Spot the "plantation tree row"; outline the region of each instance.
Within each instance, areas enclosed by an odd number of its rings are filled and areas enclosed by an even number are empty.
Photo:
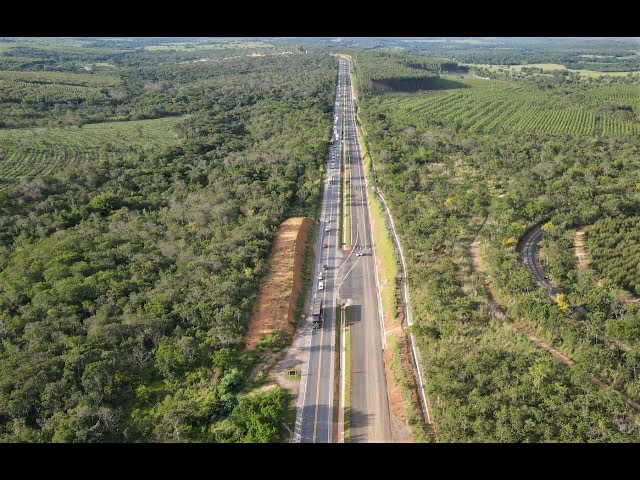
[[[543,133],[585,135],[597,134],[610,136],[633,135],[639,132],[640,124],[633,115],[625,116],[594,108],[588,103],[583,103],[578,96],[560,98],[524,87],[497,82],[489,82],[478,80],[455,81],[461,87],[442,91],[419,93],[413,95],[383,96],[372,101],[391,106],[392,103],[398,103],[403,107],[394,111],[394,115],[405,115],[408,122],[428,122],[436,128],[446,126],[455,130],[479,133],[511,132],[516,133],[536,132]]]
[[[617,217],[613,218],[607,217],[601,219],[586,229],[586,240],[589,258],[593,260],[593,265],[598,271],[617,285],[621,286],[633,294],[640,296],[640,217]]]
[[[354,56],[355,66],[359,82],[366,90],[374,92],[391,91],[414,91],[420,89],[433,88],[437,83],[437,77],[441,67],[441,59],[429,59],[425,57],[381,53],[357,52]]]
[[[82,163],[96,162],[104,158],[112,158],[119,157],[133,162],[135,152],[149,154],[179,142],[178,124],[185,119],[180,117],[170,117],[165,119],[85,125],[81,128],[75,127],[39,129],[0,129],[0,190],[6,188],[22,177],[45,175],[66,167]]]

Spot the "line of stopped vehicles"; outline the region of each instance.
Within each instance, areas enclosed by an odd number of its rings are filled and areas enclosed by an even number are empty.
[[[331,138],[330,143],[333,148],[331,150],[331,176],[328,183],[330,187],[338,181],[335,174],[337,155],[339,155],[340,137],[337,124],[339,117],[337,112],[334,118],[334,134]],[[315,295],[312,301],[308,319],[312,325],[313,329],[319,329],[322,327],[323,315],[323,299]],[[318,290],[324,290],[324,281],[329,266],[325,263],[322,269],[318,274]],[[328,234],[331,230],[330,224],[331,220],[327,217],[325,220],[325,233]],[[321,245],[324,250],[329,247],[328,243],[325,240]],[[340,107],[340,99],[341,95],[338,91],[338,100],[335,106]],[[363,256],[363,252],[359,251],[354,254],[358,257]],[[339,82],[338,87],[342,85]]]

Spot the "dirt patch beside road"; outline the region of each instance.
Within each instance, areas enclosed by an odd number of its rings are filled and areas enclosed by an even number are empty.
[[[268,261],[270,269],[268,277],[261,286],[255,306],[250,319],[247,333],[245,337],[245,350],[251,350],[256,347],[262,335],[276,331],[290,334],[294,334],[296,321],[293,317],[297,299],[301,289],[302,281],[302,268],[307,236],[311,228],[311,221],[305,217],[294,217],[283,222],[278,229]]]
[[[584,235],[585,233],[583,229],[580,229],[575,232],[574,239],[574,244],[575,252],[577,259],[577,264],[578,268],[583,269],[588,266],[588,260],[586,256],[585,248],[584,243]]]

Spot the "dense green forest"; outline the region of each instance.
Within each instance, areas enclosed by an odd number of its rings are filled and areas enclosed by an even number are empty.
[[[405,42],[407,52],[438,56],[445,56],[461,63],[474,63],[500,65],[522,65],[542,63],[552,63],[561,64],[570,69],[589,70],[607,72],[636,71],[640,70],[640,59],[637,43],[612,39],[608,40],[599,39],[583,40],[556,39],[555,41],[540,38],[538,39],[503,39],[484,41],[415,42],[409,41]]]
[[[197,46],[208,48],[144,50],[153,47],[146,42],[116,42],[118,48],[106,47],[111,43],[105,40],[97,43],[101,47],[93,47],[94,42],[75,39],[59,40],[63,43],[48,45],[46,39],[36,39],[31,43],[0,41],[0,127],[11,127],[81,125],[94,122],[148,119],[179,115],[213,105],[205,96],[217,83],[216,79],[232,75],[244,79],[251,71],[252,62],[237,63],[237,59],[250,58],[255,49],[267,58],[282,59],[282,52],[301,51],[295,46],[285,45],[255,48],[242,48],[242,43],[220,42]],[[152,45],[159,48],[167,45]]]
[[[488,80],[484,84],[459,80],[468,87],[408,94],[372,93],[361,87],[358,109],[375,168],[375,181],[390,207],[407,259],[408,277],[422,367],[440,441],[583,442],[640,441],[640,424],[635,412],[614,393],[591,383],[585,372],[592,372],[619,390],[640,401],[639,309],[618,302],[612,287],[600,287],[590,273],[576,271],[571,239],[576,228],[609,216],[636,215],[640,212],[640,143],[636,134],[638,118],[629,116],[630,129],[582,130],[570,118],[572,109],[599,109],[584,90],[552,91],[542,96],[516,82]],[[528,226],[541,221],[547,222],[541,246],[541,261],[555,284],[562,287],[569,302],[583,309],[564,309],[535,284],[529,271],[522,267],[514,247]],[[499,300],[509,315],[540,338],[575,359],[576,365],[569,368],[532,344],[496,316],[489,307],[483,282],[472,268],[470,245],[477,234],[480,238],[479,256]],[[524,125],[527,116],[555,103],[561,106],[544,128],[532,129]],[[532,104],[518,103],[521,95],[532,100]],[[476,128],[494,122],[495,129]]]
[[[259,282],[267,272],[266,259],[276,227],[288,215],[314,215],[320,194],[323,165],[331,125],[337,61],[328,55],[313,54],[230,59],[219,62],[183,63],[158,61],[169,54],[143,51],[105,54],[103,59],[116,65],[108,77],[96,74],[96,82],[111,82],[119,95],[104,92],[76,101],[69,98],[76,91],[55,87],[63,97],[48,97],[46,102],[3,103],[13,112],[11,126],[32,126],[43,120],[54,123],[68,115],[72,124],[90,119],[93,125],[70,131],[64,153],[74,165],[23,177],[0,193],[0,441],[52,442],[159,441],[262,442],[280,440],[283,416],[290,407],[287,393],[279,388],[256,394],[248,375],[257,359],[255,353],[241,353],[242,338]],[[104,121],[161,118],[177,119],[152,149],[122,146]],[[86,74],[5,74],[6,81],[28,83],[35,98],[52,85],[93,84]],[[32,141],[46,159],[49,150],[38,145],[64,137],[52,129]],[[60,62],[96,60],[96,53],[69,50]],[[93,145],[107,152],[109,142],[115,146],[106,155],[85,156],[89,132],[94,131]],[[18,135],[0,131],[4,144],[20,145]],[[44,55],[45,49],[16,49],[20,55]],[[135,126],[120,135],[136,134]]]
[[[443,68],[453,68],[458,65],[441,58],[433,58],[417,55],[401,55],[378,52],[363,52],[357,51],[354,55],[359,81],[363,89],[374,92],[391,91],[412,91],[424,89],[435,88],[439,85],[438,75]]]

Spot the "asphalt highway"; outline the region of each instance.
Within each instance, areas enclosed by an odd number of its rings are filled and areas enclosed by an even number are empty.
[[[527,268],[531,271],[537,283],[538,283],[546,289],[549,295],[553,296],[557,293],[557,289],[555,289],[537,263],[536,259],[538,244],[543,235],[543,231],[541,225],[537,225],[524,234],[521,242],[522,259],[525,266]]]
[[[346,160],[350,167],[351,201],[350,209],[352,252],[350,259],[354,264],[338,291],[340,298],[349,300],[352,312],[350,321],[351,337],[351,400],[350,404],[351,426],[351,442],[391,442],[391,434],[389,405],[384,367],[381,312],[371,236],[365,179],[360,149],[357,141],[355,111],[353,103],[350,76],[346,76],[346,86],[344,111],[345,121],[345,142],[347,150]],[[347,60],[340,60],[346,65]],[[355,255],[363,252],[362,256]]]
[[[391,442],[390,417],[383,354],[383,342],[379,295],[372,246],[364,173],[357,137],[348,60],[340,59],[338,82],[332,137],[334,141],[328,156],[318,235],[313,270],[312,298],[323,298],[323,320],[321,328],[313,329],[308,319],[303,327],[308,337],[309,354],[306,372],[302,372],[299,409],[295,440],[305,443],[329,443],[335,430],[333,409],[335,364],[335,307],[338,300],[349,303],[351,310],[351,442]],[[351,193],[350,204],[350,223],[343,226],[351,229],[351,245],[342,246],[337,230],[339,224],[340,176],[343,149],[350,168]],[[322,271],[322,281],[318,276]]]
[[[319,297],[323,299],[323,321],[320,329],[313,329],[309,321],[305,320],[304,328],[308,330],[309,340],[309,356],[307,372],[302,372],[303,376],[300,393],[303,397],[301,421],[299,427],[299,441],[303,443],[330,443],[332,438],[333,399],[336,392],[333,391],[334,378],[335,318],[337,266],[346,256],[340,249],[338,231],[340,194],[339,175],[341,163],[342,115],[339,94],[345,85],[337,86],[336,102],[332,135],[333,140],[327,160],[323,199],[321,209],[318,240],[315,249],[312,289],[312,298]],[[319,289],[321,281],[324,288]],[[322,272],[322,281],[318,278]]]

